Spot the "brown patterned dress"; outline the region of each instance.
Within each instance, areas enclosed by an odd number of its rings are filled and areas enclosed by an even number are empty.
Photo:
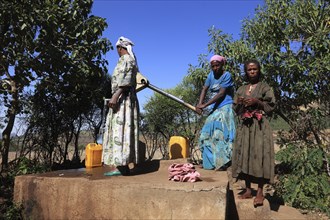
[[[249,85],[242,85],[237,91],[234,98],[234,109],[237,114],[237,122],[236,135],[233,146],[232,165],[232,175],[236,178],[240,178],[240,175],[249,175],[253,177],[267,179],[271,184],[274,179],[274,152],[273,133],[268,119],[275,107],[275,97],[272,88],[267,84],[263,82],[259,82],[251,93],[249,93]],[[236,104],[238,97],[249,97],[256,98],[262,101],[262,105],[247,108],[240,104]]]

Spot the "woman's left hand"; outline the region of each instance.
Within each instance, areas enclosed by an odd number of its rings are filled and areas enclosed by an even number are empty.
[[[195,107],[202,110],[205,108],[205,105],[203,104],[199,104]]]
[[[245,97],[244,102],[245,107],[251,106],[259,104],[259,100],[255,98],[246,98]]]

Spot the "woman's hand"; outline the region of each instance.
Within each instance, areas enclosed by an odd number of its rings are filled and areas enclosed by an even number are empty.
[[[200,116],[203,112],[203,109],[197,108],[196,106],[196,111]]]
[[[117,111],[119,106],[118,107],[118,102],[119,98],[124,91],[124,89],[123,88],[119,88],[113,95],[110,100],[108,104],[108,107],[112,109],[113,109],[114,113],[115,112]]]
[[[196,110],[198,114],[202,114],[203,110],[205,107],[205,105],[201,104],[197,104],[196,109]]]
[[[244,104],[244,97],[238,97],[237,100],[237,104]]]
[[[251,106],[258,105],[260,101],[258,99],[254,98],[245,98],[243,102],[244,106],[246,107]]]
[[[118,107],[117,101],[116,97],[112,97],[108,103],[108,107],[114,110],[115,112]]]
[[[205,108],[205,105],[203,104],[199,104],[195,107],[202,110]]]

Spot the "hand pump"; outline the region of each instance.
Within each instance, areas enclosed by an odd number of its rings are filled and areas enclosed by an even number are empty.
[[[196,109],[197,108],[191,105],[192,104],[187,103],[173,95],[166,92],[151,84],[149,82],[146,77],[145,77],[139,72],[137,73],[136,82],[137,82],[136,91],[138,92],[142,90],[147,87],[169,98],[183,105],[197,113],[200,114]]]

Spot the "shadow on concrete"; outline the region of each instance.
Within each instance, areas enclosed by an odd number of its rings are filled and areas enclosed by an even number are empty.
[[[160,166],[160,160],[152,160],[150,161],[146,161],[135,166],[134,168],[130,169],[130,174],[126,176],[132,176],[150,173],[158,171]],[[107,166],[100,166],[102,167],[86,168],[80,169],[75,171],[80,171],[80,176],[82,176],[82,175],[91,179],[99,179],[108,178],[104,176],[104,172],[108,172],[114,169],[115,169],[115,167]]]
[[[130,170],[130,176],[145,174],[149,173],[156,172],[159,170],[160,164],[160,160],[149,160],[151,161],[146,161],[142,163],[135,165],[135,167],[134,168]]]
[[[238,212],[236,206],[234,197],[233,190],[230,189],[229,184],[227,186],[227,199],[226,197],[227,201],[226,212],[225,219],[228,220],[239,220]]]
[[[279,197],[274,195],[272,196],[271,196],[268,194],[266,194],[265,199],[267,199],[268,200],[270,205],[270,209],[273,211],[278,211],[280,207],[284,205],[284,201],[283,199]]]
[[[216,182],[218,181],[213,178],[202,177],[200,180],[201,181],[212,182]]]

